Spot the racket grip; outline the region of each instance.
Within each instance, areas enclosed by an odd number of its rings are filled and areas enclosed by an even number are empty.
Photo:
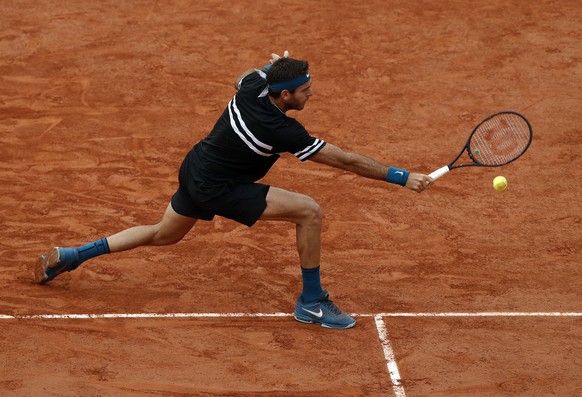
[[[450,166],[444,166],[429,174],[430,177],[436,180],[445,174],[450,170],[449,167]]]

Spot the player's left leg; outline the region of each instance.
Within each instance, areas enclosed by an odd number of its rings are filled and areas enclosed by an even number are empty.
[[[160,222],[156,224],[132,227],[107,238],[101,239],[79,247],[71,248],[56,247],[52,248],[38,259],[34,266],[34,278],[36,283],[42,284],[53,279],[62,272],[74,270],[84,262],[92,258],[105,254],[129,250],[140,246],[149,245],[156,246],[174,244],[181,240],[193,227],[197,219],[186,217],[175,212],[170,204],[169,204]]]
[[[109,249],[111,253],[124,251],[147,245],[156,246],[176,244],[190,231],[197,221],[197,219],[184,216],[175,212],[170,203],[167,207],[162,219],[159,223],[152,225],[148,225],[136,226],[122,231],[107,238]]]

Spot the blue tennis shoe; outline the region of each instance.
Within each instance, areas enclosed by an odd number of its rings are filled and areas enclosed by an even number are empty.
[[[324,290],[316,300],[311,302],[304,302],[301,296],[298,298],[294,314],[294,318],[298,321],[304,323],[316,323],[321,325],[322,327],[344,329],[353,327],[356,323],[355,319],[344,313],[330,300],[328,292]]]
[[[43,284],[51,280],[62,273],[76,269],[79,264],[79,254],[77,249],[73,248],[66,248],[54,247],[47,253],[38,258],[34,266],[34,281],[39,284]]]

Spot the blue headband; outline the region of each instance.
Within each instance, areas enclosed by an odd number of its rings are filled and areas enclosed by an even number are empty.
[[[306,83],[310,80],[310,75],[308,70],[307,73],[292,79],[276,83],[269,85],[269,89],[274,92],[282,92],[283,90],[287,90],[291,91]]]

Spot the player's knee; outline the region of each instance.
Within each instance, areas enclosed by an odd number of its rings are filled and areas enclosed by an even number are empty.
[[[152,239],[151,244],[156,246],[171,245],[175,244],[182,240],[184,234],[170,233],[158,224],[155,232]]]
[[[304,212],[306,221],[310,223],[310,224],[314,224],[321,225],[323,216],[322,210],[320,205],[316,201],[311,198],[307,197],[305,203]]]
[[[183,236],[178,236],[171,235],[167,236],[162,236],[159,240],[159,241],[157,245],[172,245],[177,243],[182,240]]]

